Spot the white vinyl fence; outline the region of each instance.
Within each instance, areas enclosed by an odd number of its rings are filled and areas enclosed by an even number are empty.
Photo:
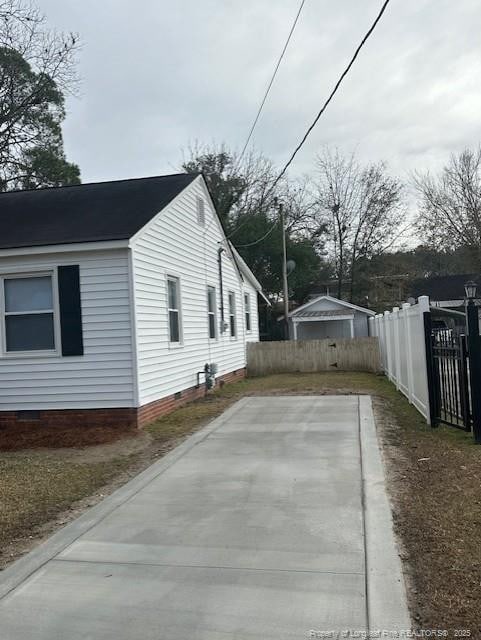
[[[430,424],[429,396],[424,327],[424,313],[430,310],[428,296],[419,296],[417,304],[413,305],[406,303],[401,308],[395,307],[392,312],[387,311],[369,319],[370,327],[370,335],[378,337],[380,348],[382,368],[386,375],[419,411]]]

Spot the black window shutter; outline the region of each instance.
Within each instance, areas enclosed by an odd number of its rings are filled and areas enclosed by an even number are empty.
[[[83,355],[82,315],[81,310],[80,285],[79,271],[79,265],[58,266],[58,285],[60,316],[62,356],[74,356]]]

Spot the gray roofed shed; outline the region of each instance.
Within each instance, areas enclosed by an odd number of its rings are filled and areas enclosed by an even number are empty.
[[[363,337],[369,335],[368,318],[374,315],[373,311],[358,306],[326,295],[321,295],[289,313],[290,338],[296,340],[322,339]]]

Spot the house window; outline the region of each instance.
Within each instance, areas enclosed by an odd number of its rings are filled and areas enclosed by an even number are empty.
[[[246,331],[249,332],[251,331],[251,320],[250,301],[250,297],[249,293],[245,293],[244,296],[245,317],[245,321]]]
[[[197,200],[197,220],[200,225],[203,226],[205,225],[205,203],[203,199],[204,198],[198,197]]]
[[[179,279],[175,277],[169,276],[167,277],[168,299],[169,333],[169,339],[171,343],[181,343],[180,317],[180,306],[179,302],[180,298],[179,292],[180,288],[179,283]]]
[[[208,330],[210,339],[216,339],[216,292],[214,287],[208,285],[207,290],[208,318]]]
[[[6,277],[3,281],[5,337],[5,348],[7,352],[38,351],[53,351],[55,347],[54,308],[52,278],[49,274],[40,276],[18,277]]]
[[[235,305],[235,293],[230,291],[228,295],[229,309],[229,313],[230,337],[236,337],[236,328]]]

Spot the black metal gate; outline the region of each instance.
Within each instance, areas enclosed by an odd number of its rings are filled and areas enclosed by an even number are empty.
[[[432,410],[433,416],[436,423],[442,423],[471,432],[472,418],[468,369],[469,365],[467,339],[465,335],[455,335],[451,329],[431,329],[431,354],[433,391],[431,401],[433,405]]]
[[[430,423],[434,427],[442,423],[467,431],[472,431],[476,444],[481,444],[481,342],[478,306],[471,297],[466,304],[466,326],[451,328],[433,326],[432,317],[429,311],[424,312],[424,329],[429,397]]]

